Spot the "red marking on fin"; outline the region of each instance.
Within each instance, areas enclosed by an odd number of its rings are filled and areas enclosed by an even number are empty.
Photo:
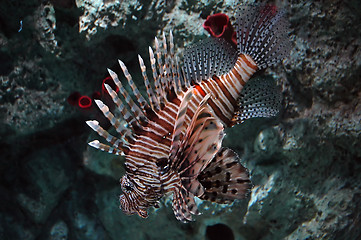
[[[202,96],[203,97],[207,96],[206,95],[206,94],[203,90],[199,85],[195,85],[194,88],[196,88],[192,91],[194,91],[193,94],[197,94],[196,90],[198,90],[198,91]]]

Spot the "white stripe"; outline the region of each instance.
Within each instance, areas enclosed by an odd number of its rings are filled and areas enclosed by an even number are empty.
[[[249,74],[245,72],[245,70],[241,68],[242,66],[242,64],[239,64],[238,61],[237,62],[234,67],[234,69],[238,72],[239,76],[240,74],[242,79],[244,82],[248,82],[247,81],[249,78]]]
[[[232,118],[233,117],[233,113],[231,113],[227,111],[226,110],[221,102],[216,99],[216,100],[213,101],[215,104],[219,109],[220,110],[222,115],[223,115],[228,119]],[[206,85],[205,84],[204,88],[203,88],[205,92],[211,93],[211,89]]]
[[[229,73],[225,75],[222,75],[220,78],[220,80],[227,89],[234,99],[238,99],[239,95],[239,92],[233,87],[229,81],[227,81],[226,76],[227,75],[234,81],[231,82],[235,82],[234,79],[236,79],[236,78],[233,74],[231,70]],[[239,81],[235,81],[237,82]],[[236,83],[235,85],[237,85]]]
[[[217,82],[213,80],[209,82],[215,90],[218,95],[218,98],[222,101],[216,101],[220,104],[227,106],[230,110],[229,114],[233,116],[233,107],[230,101],[224,93],[220,87],[217,83]],[[215,95],[215,93],[212,94]],[[216,104],[218,105],[217,102]]]
[[[237,93],[237,97],[234,99],[238,99],[239,96],[241,91],[243,88],[243,86],[239,80],[236,75],[235,76],[231,70],[229,73],[229,75],[228,75],[232,82],[235,86]]]
[[[160,155],[164,155],[164,152],[157,150],[153,148],[148,148],[152,145],[144,146],[142,146],[138,144],[137,145],[137,148],[133,149],[138,151],[136,152],[142,153],[142,154],[150,156],[150,158],[151,158],[156,155],[158,154]],[[141,141],[137,141],[137,143],[139,143],[138,142],[143,144],[144,145],[148,145],[144,143],[146,142]]]

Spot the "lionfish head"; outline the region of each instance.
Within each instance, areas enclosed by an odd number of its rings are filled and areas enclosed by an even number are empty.
[[[120,180],[121,188],[123,192],[119,199],[120,203],[120,208],[125,214],[130,215],[137,214],[143,218],[148,218],[147,208],[156,204],[160,197],[154,194],[149,193],[155,191],[145,191],[139,187],[136,181],[132,181],[126,173]]]

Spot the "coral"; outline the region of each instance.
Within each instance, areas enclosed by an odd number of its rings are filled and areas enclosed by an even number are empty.
[[[218,38],[223,38],[230,43],[236,48],[237,46],[236,34],[230,22],[229,18],[226,14],[220,13],[219,13],[208,16],[202,27],[209,32],[211,36]]]

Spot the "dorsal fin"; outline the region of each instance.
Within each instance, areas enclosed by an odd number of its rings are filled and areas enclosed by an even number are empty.
[[[128,83],[130,86],[133,92],[133,93],[137,100],[139,105],[143,112],[145,112],[145,110],[149,108],[149,106],[147,102],[141,94],[137,87],[128,71],[128,70],[124,63],[120,60],[118,60],[119,64],[120,65],[125,77],[128,81]]]
[[[120,139],[117,138],[110,134],[104,129],[100,126],[98,121],[94,120],[90,120],[86,122],[88,125],[90,127],[101,136],[108,142],[113,145],[111,146],[101,143],[97,140],[95,140],[89,143],[88,144],[93,147],[116,155],[123,155],[125,150],[128,150],[128,145]]]
[[[147,93],[150,104],[154,112],[157,112],[159,109],[159,103],[157,98],[153,91],[153,89],[148,79],[148,77],[146,71],[146,67],[143,60],[139,54],[138,57],[140,67],[144,81],[145,86],[147,90]]]
[[[204,192],[202,196],[200,196],[201,199],[208,200],[219,203],[228,203],[236,199],[241,199],[247,197],[250,191],[252,184],[249,178],[248,170],[242,166],[240,162],[236,153],[231,150],[227,148],[222,148],[215,156],[214,158],[204,170],[198,177],[199,182],[201,183],[204,188]]]
[[[132,99],[130,95],[123,86],[123,85],[119,79],[117,74],[111,70],[109,68],[108,71],[111,77],[118,88],[120,93],[121,93],[125,101],[129,107],[129,111],[135,118],[138,124],[138,126],[140,126],[144,123],[148,121],[144,111],[142,111],[141,107],[138,106]],[[130,74],[126,72],[128,71],[124,72],[125,75]],[[122,70],[125,71],[125,69]]]
[[[142,96],[138,88],[134,82],[131,75],[123,62],[119,60],[120,66],[128,83],[132,90],[129,94],[116,73],[109,69],[108,71],[115,84],[119,90],[119,94],[106,84],[104,85],[116,106],[120,114],[121,119],[117,119],[114,115],[104,103],[97,100],[96,103],[104,115],[111,123],[120,135],[119,139],[111,135],[95,121],[88,121],[88,125],[100,135],[114,146],[110,146],[102,143],[96,140],[88,144],[92,146],[108,152],[112,152],[116,154],[123,154],[124,150],[129,150],[129,146],[134,140],[134,136],[136,129],[141,129],[149,123],[149,117],[158,113],[167,102],[167,97],[171,91],[178,93],[181,91],[180,83],[184,82],[180,73],[177,59],[175,59],[174,50],[173,37],[170,33],[169,52],[168,53],[165,35],[163,33],[163,39],[159,42],[155,39],[156,51],[156,58],[154,55],[153,50],[149,47],[150,62],[153,75],[155,91],[153,91],[152,85],[148,79],[146,71],[146,67],[142,58],[138,56],[139,63],[143,77],[145,86],[147,90],[148,101]],[[133,98],[137,99],[134,102]]]
[[[168,44],[164,32],[163,35],[162,40],[158,40],[158,38],[155,38],[155,51],[149,46],[149,52],[154,81],[155,91],[159,100],[161,107],[165,105],[167,101],[172,99],[168,99],[170,92],[174,91],[175,93],[179,93],[181,90],[180,85],[183,81],[183,77],[180,72],[178,62],[174,53],[174,49],[173,36],[171,31]]]
[[[161,85],[160,78],[157,69],[156,64],[156,60],[154,54],[154,53],[151,47],[149,47],[150,62],[151,64],[152,74],[154,82],[155,91],[157,99],[158,99],[158,109],[160,109],[163,105],[164,107],[165,101],[164,96],[163,89]]]
[[[132,138],[131,131],[127,128],[112,114],[107,106],[100,100],[95,100],[95,102],[104,115],[109,121],[115,129],[119,134],[121,139],[126,139],[124,140],[129,141],[130,138]],[[111,87],[110,86],[106,84],[105,83],[107,89]]]
[[[246,120],[251,118],[262,117],[272,117],[276,116],[279,112],[281,108],[281,95],[279,90],[276,85],[274,80],[270,78],[254,78],[247,83],[242,91],[239,99],[238,108],[236,112],[232,121],[235,124],[239,124]]]
[[[193,81],[196,83],[198,83],[211,77],[215,75],[219,76],[230,71],[235,64],[237,60],[237,50],[232,47],[232,45],[225,40],[221,38],[216,38],[210,37],[190,46],[191,47],[186,48],[184,55],[184,65],[183,67],[186,80],[190,83]]]

